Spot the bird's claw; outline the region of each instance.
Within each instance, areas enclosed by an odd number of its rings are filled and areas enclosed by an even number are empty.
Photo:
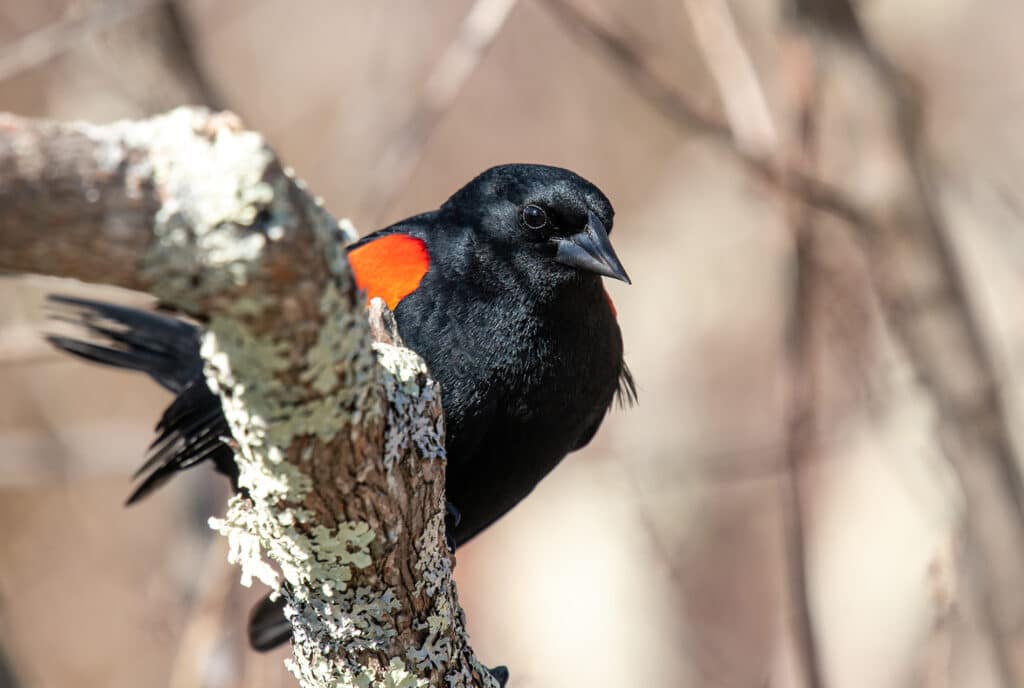
[[[445,519],[445,533],[446,543],[450,553],[454,554],[457,544],[454,535],[454,528],[457,527],[461,520],[461,513],[450,501],[446,500],[445,505],[446,514]]]
[[[450,519],[452,521],[452,525],[457,527],[461,521],[461,513],[450,501],[446,500],[445,501],[446,519]]]
[[[492,668],[488,668],[488,672],[496,679],[500,688],[505,688],[506,685],[509,679],[510,674],[507,666],[502,665]]]

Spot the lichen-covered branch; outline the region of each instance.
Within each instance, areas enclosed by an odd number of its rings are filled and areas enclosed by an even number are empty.
[[[395,343],[373,343],[363,304],[353,285],[342,246],[351,237],[281,165],[258,134],[245,131],[233,115],[183,108],[153,119],[100,126],[41,122],[0,114],[0,269],[70,277],[148,291],[167,304],[200,319],[205,325],[203,352],[209,385],[220,395],[233,434],[243,493],[232,498],[225,516],[212,524],[230,540],[230,558],[241,565],[243,582],[261,579],[285,596],[296,639],[291,669],[303,686],[481,686],[495,683],[469,649],[452,577],[443,524],[444,446],[439,392],[419,357]],[[377,307],[375,332],[389,331],[384,313]]]

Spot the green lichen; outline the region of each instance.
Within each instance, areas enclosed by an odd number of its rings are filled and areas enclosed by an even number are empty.
[[[286,665],[300,681],[302,685],[313,683],[334,688],[427,688],[431,683],[410,673],[400,658],[392,658],[387,666],[377,670],[369,671],[361,668],[355,671],[342,671],[340,682],[337,675],[330,675],[332,668],[327,662],[309,667],[303,667],[291,660],[286,660]],[[316,681],[327,681],[321,684]]]
[[[320,302],[320,310],[325,319],[324,326],[319,328],[317,341],[306,354],[306,367],[300,378],[325,396],[343,389],[365,386],[370,377],[374,362],[365,354],[368,342],[363,337],[353,336],[353,330],[365,330],[366,325],[362,315],[352,312],[336,286],[332,283],[327,286]]]
[[[425,680],[417,679],[416,675],[409,673],[401,659],[393,658],[384,677],[383,688],[419,688],[428,684]]]
[[[254,232],[247,229],[262,212],[278,225],[288,222],[287,209],[279,202],[285,181],[279,176],[271,184],[264,180],[274,157],[259,134],[221,129],[203,134],[210,121],[205,111],[182,107],[164,116],[140,125],[121,124],[115,129],[128,149],[145,142],[152,152],[149,158],[151,176],[164,200],[155,217],[153,244],[145,257],[143,272],[158,296],[187,310],[196,307],[203,297],[246,282],[273,232]],[[251,298],[239,304],[249,310],[270,305],[271,301]]]

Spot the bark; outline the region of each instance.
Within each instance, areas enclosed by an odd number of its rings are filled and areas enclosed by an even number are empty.
[[[61,276],[143,290],[205,323],[203,353],[209,385],[220,395],[231,426],[245,497],[233,497],[224,518],[210,521],[229,541],[229,559],[241,565],[243,584],[258,577],[287,598],[296,641],[290,667],[302,686],[479,686],[496,684],[469,648],[444,537],[444,438],[439,391],[419,357],[401,346],[389,316],[379,303],[369,311],[374,330],[386,341],[374,342],[361,298],[352,281],[343,248],[353,232],[333,219],[276,158],[257,133],[245,131],[235,116],[186,107],[152,119],[101,125],[47,123],[0,114],[0,269]]]

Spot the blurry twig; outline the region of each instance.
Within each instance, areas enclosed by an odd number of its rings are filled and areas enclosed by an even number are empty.
[[[849,0],[791,0],[789,6],[794,15],[800,20],[808,22],[834,36],[838,38],[850,39],[857,43],[865,41],[865,35],[857,14]]]
[[[889,321],[909,353],[915,371],[937,405],[941,421],[944,453],[956,472],[965,498],[967,527],[978,556],[971,566],[979,574],[973,585],[989,630],[1000,679],[1006,688],[1024,685],[1021,644],[1024,640],[1024,606],[1018,593],[1024,571],[1024,486],[995,365],[948,226],[938,206],[931,169],[926,161],[921,138],[921,105],[910,84],[885,61],[874,62],[896,105],[899,137],[912,180],[909,220],[880,236],[874,248],[883,303],[890,312]]]
[[[676,88],[660,79],[645,59],[617,29],[607,27],[595,18],[576,0],[541,0],[568,31],[574,32],[620,69],[627,83],[672,123],[687,130],[705,135],[738,158],[755,174],[781,191],[799,196],[806,203],[863,227],[871,227],[871,221],[854,202],[840,190],[798,169],[782,167],[773,159],[760,156],[740,149],[727,122],[689,99]]]
[[[9,661],[2,647],[0,647],[0,688],[19,688],[22,684],[18,679],[13,667]]]
[[[573,0],[542,0],[564,27],[580,36],[621,70],[633,88],[671,121],[701,133],[731,141],[731,134],[726,123],[714,113],[687,99],[673,87],[665,83],[656,76],[643,55],[633,47],[630,41],[614,29],[605,26]]]
[[[0,650],[0,688],[17,688],[22,685],[15,674],[13,669],[9,664],[1,648]]]
[[[210,539],[200,572],[196,579],[200,585],[190,609],[188,618],[181,634],[177,652],[172,662],[168,684],[169,688],[197,688],[204,685],[203,671],[216,645],[221,627],[221,620],[228,597],[233,587],[235,572],[227,563],[228,548],[225,539],[215,537]]]
[[[858,21],[855,9],[847,0],[828,0],[818,12],[809,16],[817,17],[827,10],[828,28],[847,38],[853,37],[855,46],[874,70],[895,107],[898,139],[910,173],[919,226],[910,228],[906,222],[901,228],[902,239],[910,239],[899,253],[904,258],[915,258],[933,264],[939,273],[926,284],[905,282],[906,294],[895,302],[891,283],[879,290],[890,297],[889,305],[901,316],[922,317],[922,311],[946,303],[959,331],[966,335],[965,350],[958,353],[972,360],[965,363],[979,379],[980,390],[972,389],[973,398],[955,398],[964,391],[950,376],[954,372],[930,359],[910,332],[903,332],[920,368],[919,373],[928,383],[937,402],[949,412],[962,414],[974,421],[986,416],[998,420],[995,426],[987,430],[997,447],[1007,489],[1018,513],[1024,520],[1024,481],[1008,430],[1010,422],[999,392],[997,367],[991,358],[984,329],[972,300],[968,282],[953,245],[952,232],[941,211],[923,137],[926,124],[922,89],[872,44]],[[898,317],[893,324],[898,326],[902,319]],[[816,5],[805,0],[800,5]],[[913,304],[913,297],[923,297]]]
[[[181,71],[188,75],[192,83],[192,89],[199,98],[198,103],[216,110],[225,109],[224,100],[215,86],[211,81],[196,54],[196,47],[192,30],[180,6],[180,0],[165,0],[163,11],[165,19],[164,23],[176,57],[181,65]]]
[[[750,57],[741,42],[730,10],[725,0],[682,0],[691,20],[697,41],[722,101],[730,129],[739,148],[748,153],[760,157],[769,156],[777,150],[778,136],[765,97]]]
[[[3,647],[0,645],[0,688],[18,688],[24,684],[19,679],[17,674]]]
[[[795,250],[796,280],[791,313],[789,347],[791,390],[785,457],[786,465],[784,491],[788,499],[781,509],[787,524],[783,535],[788,548],[790,593],[795,611],[793,618],[793,633],[803,664],[807,688],[822,688],[824,684],[809,592],[804,507],[800,476],[813,455],[816,446],[814,338],[814,300],[816,296],[813,221],[815,211],[799,194],[790,192],[785,200],[791,210]],[[701,52],[725,107],[734,140],[742,154],[779,159],[778,138],[763,92],[749,56],[738,34],[728,6],[721,0],[683,0],[692,20]],[[802,60],[795,61],[795,111],[799,118],[799,147],[793,169],[814,171],[817,91],[809,52],[792,52]]]
[[[4,81],[44,63],[63,53],[84,39],[134,17],[167,0],[113,0],[99,3],[97,7],[79,16],[70,16],[61,21],[46,26],[0,48],[0,81]]]
[[[790,401],[786,458],[789,469],[786,473],[788,502],[782,510],[787,522],[784,537],[789,549],[788,557],[790,593],[796,611],[793,632],[800,649],[807,688],[821,688],[825,685],[814,627],[813,614],[809,591],[805,520],[805,505],[800,476],[814,455],[817,446],[815,352],[815,333],[814,326],[817,271],[815,256],[814,209],[797,199],[789,199],[794,243],[795,281],[789,326]],[[808,169],[813,169],[816,152],[816,114],[818,97],[812,64],[806,60],[799,69],[809,77],[799,74],[797,80],[804,88],[796,93],[799,122],[799,157]]]
[[[687,566],[680,562],[679,553],[671,548],[662,536],[659,528],[652,515],[651,511],[642,504],[643,492],[634,480],[633,485],[638,501],[636,513],[641,525],[647,536],[647,540],[652,552],[653,559],[661,565],[665,574],[673,583],[675,589],[684,590],[688,588]],[[723,646],[697,625],[685,624],[680,628],[686,639],[682,646],[681,650],[689,663],[696,667],[704,666],[723,667],[729,666],[730,662],[723,650]],[[727,683],[719,677],[702,676],[705,685],[720,685]]]
[[[690,131],[704,134],[776,188],[847,221],[869,253],[873,285],[882,302],[888,324],[905,344],[915,369],[939,407],[945,449],[963,487],[972,539],[979,550],[979,576],[984,582],[983,605],[999,638],[998,657],[1005,685],[1024,685],[1024,678],[1013,675],[1024,646],[1024,600],[1018,592],[1024,569],[1024,482],[1008,429],[1008,418],[999,392],[998,377],[964,276],[935,197],[934,183],[922,149],[922,111],[918,90],[867,41],[853,6],[844,0],[829,0],[827,13],[813,12],[813,19],[827,18],[823,26],[849,42],[873,65],[897,112],[900,142],[912,176],[912,191],[897,221],[880,220],[876,209],[864,210],[843,191],[793,166],[779,167],[777,161],[753,155],[737,146],[735,136],[725,122],[691,102],[686,96],[657,77],[644,58],[615,28],[605,26],[576,0],[542,0],[567,29],[575,33],[622,71],[629,85],[672,122]]]
[[[455,36],[433,68],[425,83],[419,104],[390,145],[382,154],[370,175],[370,181],[361,206],[378,219],[405,186],[421,158],[423,149],[437,124],[454,103],[468,79],[478,67],[487,51],[499,34],[516,4],[517,0],[476,0],[465,16]]]

